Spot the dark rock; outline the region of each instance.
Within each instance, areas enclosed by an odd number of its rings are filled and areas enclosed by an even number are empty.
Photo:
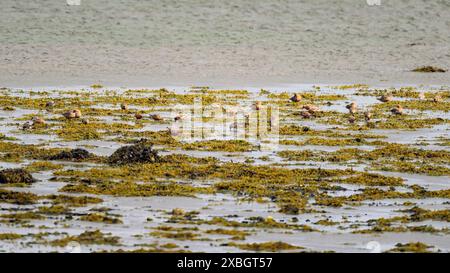
[[[150,163],[161,162],[161,158],[156,151],[152,149],[152,144],[147,142],[146,140],[141,140],[136,144],[122,147],[117,150],[109,157],[108,162],[114,165],[122,165],[136,163]]]
[[[50,160],[81,160],[86,159],[92,157],[92,154],[87,151],[87,150],[79,148],[75,149],[73,149],[69,151],[63,151],[60,153],[53,156],[49,157]]]
[[[29,172],[23,169],[19,168],[15,169],[5,169],[1,171],[0,172],[0,184],[19,183],[25,183],[29,184],[34,182],[36,181]]]

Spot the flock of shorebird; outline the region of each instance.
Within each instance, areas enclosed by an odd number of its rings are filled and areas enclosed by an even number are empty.
[[[302,106],[302,110],[299,114],[304,118],[309,118],[313,117],[315,113],[320,111],[319,107],[309,104]],[[352,102],[348,104],[347,103],[346,108],[349,112],[350,116],[348,119],[349,123],[354,123],[356,120],[355,114],[358,112],[358,106],[356,102]],[[395,115],[403,115],[404,111],[403,107],[398,103],[395,107],[390,110],[391,113]],[[383,103],[393,101],[393,94],[385,94],[376,99]],[[292,102],[299,102],[302,100],[302,96],[299,94],[294,94],[289,100]],[[366,122],[370,122],[372,118],[372,113],[367,110],[364,113],[364,117]],[[443,101],[440,95],[438,94],[434,96],[433,101],[436,103]],[[418,97],[421,101],[426,99],[424,93],[419,93]]]
[[[314,117],[317,112],[321,112],[318,106],[311,104],[306,105],[303,105],[299,114],[304,118],[307,119]],[[71,109],[62,114],[67,120],[76,119],[80,119],[83,124],[89,124],[88,120],[82,117],[82,112],[78,109]],[[33,116],[31,120],[22,125],[22,129],[25,130],[32,128],[37,125],[44,124],[46,121],[41,117],[37,116]],[[354,123],[356,119],[355,115],[358,111],[358,106],[356,102],[352,102],[346,105],[346,109],[348,110],[350,115],[348,119],[348,123]],[[395,115],[404,115],[404,109],[399,103],[389,111]],[[389,102],[393,100],[392,94],[385,94],[378,98],[377,98],[381,103]],[[302,96],[299,94],[295,94],[288,100],[295,103],[302,101]],[[163,121],[164,119],[160,114],[152,114],[148,117],[155,121]],[[373,114],[367,110],[364,113],[365,122],[370,122]],[[254,109],[258,111],[262,109],[262,102],[257,100],[254,104]],[[52,109],[56,104],[52,101],[46,102],[46,109]],[[136,112],[134,116],[136,120],[140,120],[144,118],[143,114]],[[437,103],[443,101],[440,95],[435,95],[433,101]],[[124,103],[120,104],[120,108],[125,111],[129,111],[128,105]],[[175,122],[182,119],[182,115],[178,115],[173,118]],[[425,100],[425,95],[421,92],[418,97],[421,100]]]
[[[62,116],[68,120],[76,119],[80,119],[83,124],[88,124],[89,120],[85,118],[82,118],[81,110],[77,109],[72,109],[62,113]],[[27,130],[32,128],[37,125],[41,125],[47,123],[42,117],[38,116],[33,116],[31,120],[26,122],[22,126],[22,130]],[[158,114],[150,114],[150,118],[156,121],[161,121],[165,119]],[[51,110],[56,104],[52,101],[48,101],[45,106],[47,110]],[[144,118],[144,115],[138,112],[134,113],[135,120],[140,120]],[[123,102],[120,106],[121,109],[127,111],[129,106]],[[175,122],[179,120],[183,117],[180,115],[178,115],[174,117]]]

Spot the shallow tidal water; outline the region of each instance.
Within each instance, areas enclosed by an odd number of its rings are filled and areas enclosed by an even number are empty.
[[[2,89],[0,95],[0,143],[0,170],[11,168],[26,168],[37,181],[31,184],[0,184],[0,191],[36,194],[37,199],[27,205],[1,196],[0,203],[0,252],[11,252],[176,251],[208,252],[297,251],[375,252],[394,251],[397,244],[420,243],[427,246],[418,251],[448,252],[450,248],[449,217],[450,202],[449,96],[448,88],[437,86],[426,87],[394,88],[388,91],[366,86],[297,85],[289,88],[240,88],[240,92],[224,91],[220,94],[209,88],[178,87],[165,90],[98,87],[64,88]],[[261,150],[261,142],[227,146],[227,141],[194,146],[200,140],[174,141],[168,134],[163,138],[149,133],[166,132],[173,123],[171,111],[176,103],[188,103],[196,93],[209,100],[242,107],[251,107],[255,101],[276,105],[280,112],[279,144]],[[125,167],[110,166],[104,160],[119,148],[133,143],[140,138],[150,139],[160,156],[181,155],[198,159],[215,158],[214,166],[229,164],[230,168],[245,168],[238,177],[221,173],[211,178],[206,163],[192,163],[189,176],[178,175],[176,164],[170,165],[173,171],[156,169],[147,173],[144,168],[154,168],[149,165]],[[161,183],[195,187],[191,192],[150,193],[138,191],[108,191],[106,182],[151,185]],[[95,159],[82,161],[45,159],[41,152],[45,148],[51,153],[76,148],[87,149]],[[55,203],[50,195],[85,196],[100,198],[100,202],[83,204]],[[79,108],[88,122],[84,126],[80,120],[66,120],[60,114],[72,108]],[[317,104],[321,111],[306,119],[299,115],[305,104]],[[23,129],[23,124],[36,116],[44,118],[46,124]],[[350,122],[346,106],[351,102],[357,102],[356,121]],[[385,106],[377,98],[380,92],[392,92],[395,98]],[[318,170],[349,170],[346,174],[315,176]],[[403,103],[406,112],[398,117],[390,113],[390,108]],[[313,169],[310,182],[307,177],[289,177],[297,171]],[[98,191],[68,191],[70,185],[86,185]],[[267,185],[264,179],[252,180],[252,176],[260,177],[265,167],[273,185]],[[349,176],[380,175],[372,180],[346,180]],[[304,99],[296,105],[288,100],[293,93],[301,93]],[[271,168],[282,168],[279,184],[270,174]],[[374,113],[371,121],[364,121],[365,110]],[[163,121],[151,120],[151,114],[161,114]],[[436,94],[441,94],[442,100],[435,104],[431,102]],[[229,183],[242,186],[222,188],[219,183]],[[374,153],[385,147],[395,147],[389,152]],[[401,183],[390,185],[390,178],[400,178]],[[80,235],[86,232],[101,232],[86,238]],[[145,117],[137,121],[133,115],[139,111]],[[44,105],[48,101],[55,101],[55,106],[50,109]],[[127,101],[128,110],[120,110],[120,104]],[[417,93],[425,93],[425,100],[417,99]],[[321,202],[326,199],[340,204]],[[306,158],[300,152],[311,152]],[[346,152],[350,158],[339,158]],[[379,219],[390,219],[388,225]],[[104,218],[85,217],[93,214]],[[302,129],[293,133],[292,128]]]

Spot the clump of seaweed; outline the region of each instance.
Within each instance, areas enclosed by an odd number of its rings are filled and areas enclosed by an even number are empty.
[[[80,161],[92,157],[93,155],[86,150],[81,148],[77,148],[69,151],[62,151],[58,154],[50,156],[48,159],[51,160],[71,160]]]
[[[175,232],[169,232],[153,231],[155,232],[151,232],[150,235],[155,237],[162,238],[166,238],[180,240],[196,240],[199,236],[199,234],[188,231],[186,232],[179,231]]]
[[[171,215],[178,216],[180,216],[185,215],[186,212],[182,209],[178,208],[174,208],[171,212]]]
[[[371,173],[362,173],[355,176],[351,176],[340,181],[343,183],[354,184],[373,186],[399,186],[403,184],[403,179],[399,177],[392,177]]]
[[[0,156],[3,160],[8,159],[14,159],[19,161],[24,158],[31,159],[48,159],[49,156],[59,153],[62,150],[53,148],[43,148],[37,145],[27,145],[10,142],[4,141],[0,141],[0,149],[2,153]]]
[[[401,106],[405,109],[424,111],[442,111],[446,112],[450,111],[450,102],[446,101],[439,101],[435,102],[434,100],[407,100],[402,102]],[[390,122],[392,126],[399,122],[408,122],[410,127],[415,127],[419,128],[420,122],[422,120],[430,121],[433,123],[431,125],[448,123],[448,119],[445,119],[445,117],[428,118],[424,117],[414,118],[408,118],[407,115],[401,116],[389,116],[383,115],[388,119],[377,121],[380,123],[386,122]],[[376,104],[372,106],[372,110],[379,115],[386,113],[392,108],[397,106],[399,102],[397,101],[392,101],[386,103],[380,104]],[[377,127],[381,128],[382,123]]]
[[[245,152],[254,150],[257,148],[249,142],[242,140],[230,140],[226,141],[222,140],[210,140],[208,141],[201,141],[190,143],[183,144],[182,147],[187,150],[197,150],[216,151],[239,152]]]
[[[413,221],[422,221],[430,219],[433,220],[450,222],[450,211],[448,210],[437,210],[435,211],[423,209],[416,206],[410,209],[402,211],[405,212],[411,213],[410,220]]]
[[[80,193],[82,192],[94,194],[106,194],[118,196],[192,196],[196,193],[212,193],[212,191],[207,188],[193,187],[189,185],[185,185],[169,183],[161,183],[141,184],[130,182],[123,182],[119,183],[111,182],[99,182],[91,185],[86,183],[74,184],[69,184],[60,189],[61,191],[75,193]]]
[[[430,252],[429,249],[433,247],[420,242],[412,242],[408,243],[404,243],[406,244],[399,243],[395,245],[395,248],[389,250],[388,252],[412,252],[423,253]]]
[[[245,231],[243,231],[236,229],[229,229],[217,228],[219,229],[215,229],[207,230],[206,233],[209,234],[228,235],[233,237],[229,238],[232,240],[245,240],[245,237],[249,235],[250,235],[250,233]]]
[[[89,204],[95,204],[103,202],[103,200],[99,198],[95,197],[87,196],[73,196],[58,194],[59,195],[54,194],[56,195],[50,195],[43,197],[50,200],[51,200],[53,204],[57,205],[59,204],[63,204],[69,206],[78,207],[85,206]]]
[[[261,252],[276,252],[286,250],[290,250],[303,249],[303,247],[296,246],[286,243],[278,241],[274,242],[254,243],[240,244],[232,242],[227,244],[228,246],[232,246],[237,247],[244,250],[254,251]]]
[[[97,222],[111,224],[119,224],[123,223],[120,219],[108,216],[103,214],[97,213],[89,213],[91,214],[84,215],[80,217],[81,222],[82,221]]]
[[[167,243],[160,246],[163,248],[170,249],[179,248],[179,246],[177,244],[173,243]]]
[[[49,243],[54,246],[66,247],[70,242],[77,242],[81,244],[87,245],[91,244],[106,245],[119,245],[119,237],[115,236],[109,236],[105,234],[98,230],[93,231],[86,231],[82,233],[77,236],[68,236],[64,238],[55,240]]]
[[[440,73],[444,73],[448,70],[442,68],[431,66],[421,66],[423,67],[419,67],[412,70],[414,72],[432,73],[436,73],[436,72]]]
[[[44,218],[43,216],[37,213],[28,211],[30,212],[13,213],[5,214],[0,215],[0,218],[8,219],[9,222],[23,222],[29,220],[39,220]]]
[[[29,171],[33,172],[42,171],[55,170],[62,169],[63,167],[62,165],[51,163],[53,162],[43,161],[36,161],[31,163],[25,168]]]
[[[172,222],[183,221],[185,220],[190,221],[195,219],[199,213],[198,211],[189,211],[187,212],[179,208],[174,208],[170,213],[171,217],[168,220],[168,222]]]
[[[0,202],[16,204],[23,205],[35,204],[38,199],[38,196],[32,193],[21,192],[17,192],[1,189],[0,190]]]
[[[0,233],[0,240],[15,240],[23,238],[24,236],[20,234],[14,233]]]
[[[29,172],[24,169],[18,168],[14,169],[5,169],[1,171],[0,172],[0,184],[6,184],[21,183],[30,184],[36,182],[36,181]]]
[[[333,226],[338,224],[338,222],[332,221],[328,219],[322,219],[318,221],[313,224],[327,226]]]
[[[71,212],[71,210],[65,206],[63,205],[53,205],[48,207],[46,206],[39,207],[39,213],[43,214],[54,215],[63,214],[67,214]]]
[[[73,141],[86,140],[92,140],[101,139],[102,137],[102,133],[100,133],[96,127],[91,126],[87,126],[87,125],[82,123],[78,124],[74,124],[74,122],[68,122],[68,124],[63,125],[61,129],[59,129],[55,130],[55,133],[61,138],[65,140]]]
[[[434,151],[412,147],[408,145],[396,144],[386,144],[371,151],[367,151],[351,148],[342,149],[332,152],[319,152],[310,150],[292,151],[279,151],[278,155],[291,161],[316,161],[320,162],[327,161],[337,163],[348,163],[352,161],[360,163],[365,162],[374,169],[386,171],[393,171],[413,173],[425,173],[429,175],[448,175],[450,171],[447,167],[437,164],[446,164],[450,157],[450,153],[444,150],[438,151]],[[351,179],[349,182],[356,181]]]
[[[153,144],[149,143],[144,139],[136,144],[122,147],[117,150],[110,156],[108,160],[109,164],[114,165],[123,165],[135,163],[152,163],[161,162],[161,159],[157,152],[153,148]]]
[[[155,145],[178,146],[180,143],[174,138],[172,136],[170,132],[166,130],[167,131],[143,131],[129,130],[121,133],[122,136],[126,138],[125,140],[130,137],[137,138],[144,138],[148,140],[146,141]],[[118,138],[117,141],[124,142],[123,138]],[[125,142],[131,142],[135,143],[135,142],[134,138],[130,140]]]
[[[317,205],[332,206],[339,207],[348,202],[360,202],[366,200],[374,200],[389,199],[406,198],[404,199],[412,198],[416,199],[431,198],[448,198],[450,195],[450,190],[446,190],[428,191],[422,188],[415,185],[416,186],[411,186],[413,192],[401,192],[395,191],[395,188],[386,191],[376,188],[365,188],[361,190],[361,193],[359,193],[344,197],[345,196],[331,197],[325,194],[318,194],[315,199]]]

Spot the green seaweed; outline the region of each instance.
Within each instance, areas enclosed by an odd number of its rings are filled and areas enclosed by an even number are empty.
[[[429,248],[433,248],[433,247],[423,243],[419,242],[409,242],[411,243],[406,243],[404,244],[400,243],[396,244],[394,248],[391,249],[387,252],[410,252],[423,253],[430,252]]]
[[[119,224],[123,223],[122,220],[102,214],[96,213],[89,213],[91,214],[84,215],[79,218],[82,221],[97,222],[109,224]]]
[[[259,252],[274,252],[290,250],[294,250],[303,249],[303,247],[296,246],[286,243],[278,241],[276,242],[252,243],[240,244],[232,242],[233,243],[228,243],[227,246],[231,246],[239,248],[239,249],[252,251]]]
[[[67,246],[70,242],[77,242],[83,245],[90,245],[94,244],[99,245],[119,245],[119,237],[115,236],[110,236],[98,230],[92,231],[86,231],[76,236],[67,236],[63,238],[54,240],[48,243],[53,246],[63,247]]]

